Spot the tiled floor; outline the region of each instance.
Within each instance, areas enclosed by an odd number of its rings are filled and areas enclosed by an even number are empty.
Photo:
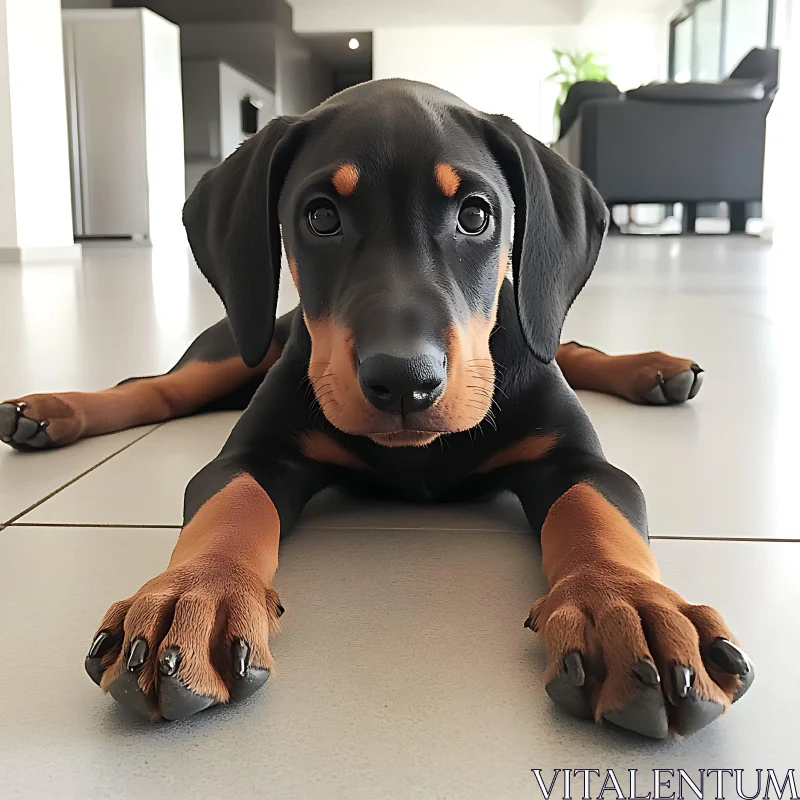
[[[191,419],[84,442],[62,451],[24,456],[0,449],[0,797],[107,797],[444,798],[540,798],[531,769],[643,769],[651,786],[653,768],[798,768],[800,701],[792,682],[800,654],[800,517],[796,510],[796,453],[800,451],[796,343],[800,337],[796,256],[746,238],[700,237],[692,239],[610,239],[595,276],[570,314],[565,335],[616,351],[657,348],[697,358],[708,374],[697,401],[681,408],[638,408],[604,396],[583,397],[611,459],[638,478],[648,498],[655,549],[665,578],[691,601],[711,603],[723,611],[757,665],[758,679],[747,697],[723,719],[687,740],[657,743],[574,721],[554,710],[542,687],[543,648],[521,624],[533,600],[544,592],[535,544],[514,501],[467,509],[361,504],[335,496],[318,497],[282,547],[277,586],[288,610],[273,648],[281,669],[267,689],[239,708],[209,711],[185,723],[149,725],[128,717],[90,683],[82,664],[88,640],[105,608],[163,568],[178,531],[183,485],[217,451],[236,417],[232,413]],[[50,389],[98,388],[130,375],[159,373],[176,360],[192,336],[221,315],[219,304],[182,251],[88,250],[83,265],[0,266],[0,397]]]

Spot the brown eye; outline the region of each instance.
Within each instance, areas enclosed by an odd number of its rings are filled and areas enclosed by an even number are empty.
[[[475,198],[468,198],[464,203],[459,211],[457,223],[458,231],[466,235],[475,236],[485,231],[489,221],[489,211],[483,203]]]
[[[329,203],[319,205],[308,213],[308,224],[313,233],[319,236],[331,236],[341,232],[341,223],[338,213],[333,205]]]

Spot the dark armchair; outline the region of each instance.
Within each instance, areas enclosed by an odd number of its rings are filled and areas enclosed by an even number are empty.
[[[745,230],[745,203],[761,201],[762,191],[766,120],[778,82],[778,50],[757,48],[748,54],[726,80],[716,83],[671,83],[646,85],[622,95],[612,84],[577,83],[570,90],[561,114],[561,137],[552,147],[591,178],[608,205],[681,202],[687,210],[687,225],[693,230],[697,203],[726,201],[730,207],[731,231]]]

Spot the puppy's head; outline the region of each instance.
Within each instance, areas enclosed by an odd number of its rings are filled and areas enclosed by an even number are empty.
[[[533,354],[546,363],[554,358],[565,314],[593,268],[605,228],[606,208],[586,178],[506,118],[481,114],[445,92],[407,81],[378,81],[341,93],[302,118],[277,118],[204,178],[185,205],[184,220],[197,263],[224,301],[242,356],[251,366],[263,359],[272,338],[281,252],[281,233],[313,346],[308,373],[324,415],[337,429],[388,445],[427,444],[443,433],[467,430],[480,423],[490,410],[494,388],[494,367],[489,347],[502,281],[511,267],[522,331]]]

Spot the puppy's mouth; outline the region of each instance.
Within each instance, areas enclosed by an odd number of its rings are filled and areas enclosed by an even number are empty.
[[[408,428],[388,433],[381,433],[377,432],[365,434],[367,438],[380,445],[387,447],[393,447],[412,446],[421,447],[429,444],[450,431],[417,430]]]
[[[454,432],[449,420],[443,415],[438,400],[434,405],[423,410],[401,413],[371,409],[371,425],[367,426],[364,435],[370,436],[378,434],[412,433],[429,434],[445,434]]]

